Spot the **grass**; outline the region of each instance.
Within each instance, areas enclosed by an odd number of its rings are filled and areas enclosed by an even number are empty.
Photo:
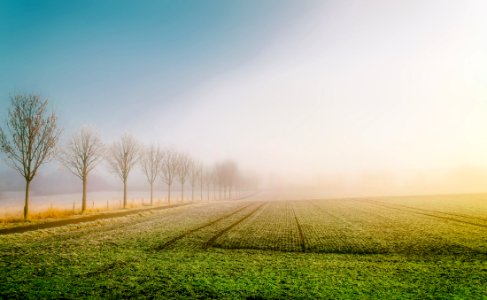
[[[24,221],[22,212],[17,212],[15,213],[11,212],[0,215],[0,228],[15,227],[25,225],[25,223],[43,223],[55,220],[64,219],[84,215],[98,214],[101,213],[123,209],[119,207],[110,206],[108,207],[89,207],[82,213],[80,208],[72,209],[62,209],[51,207],[42,211],[34,211],[30,213],[28,221]],[[126,208],[129,209],[146,208],[151,207],[150,204],[133,201],[129,201]],[[154,204],[154,207],[161,206],[158,204]]]
[[[431,204],[406,203],[414,209],[428,209],[431,216],[414,213],[397,205],[405,205],[403,201],[377,199],[395,208],[390,208],[364,201],[350,200],[319,200],[257,203],[239,201],[214,204],[200,204],[100,221],[11,235],[0,236],[0,297],[12,299],[37,298],[148,298],[303,299],[332,298],[359,298],[487,299],[487,231],[485,227],[460,222],[467,214],[448,219]],[[471,221],[483,226],[483,218],[487,216],[483,201]],[[209,248],[202,247],[212,240]],[[454,200],[442,199],[449,203]]]
[[[485,297],[485,276],[485,267],[478,261],[470,261],[460,264],[454,262],[462,257],[420,258],[397,256],[383,256],[306,254],[260,251],[226,250],[214,250],[207,252],[171,251],[159,253],[148,253],[144,251],[128,250],[115,251],[104,250],[100,255],[87,255],[81,254],[74,256],[65,253],[54,258],[48,257],[44,251],[35,262],[16,264],[28,273],[17,272],[4,281],[1,295],[6,298],[45,297],[125,297],[208,298],[310,298],[395,298],[399,297],[432,298],[467,298],[471,299]]]
[[[75,211],[71,209],[59,209],[50,207],[47,210],[39,212],[34,212],[29,214],[29,221],[35,222],[40,220],[53,219],[57,219],[64,218],[79,214],[79,211]],[[24,222],[23,217],[20,213],[13,214],[13,213],[3,215],[0,219],[0,224],[22,223]]]

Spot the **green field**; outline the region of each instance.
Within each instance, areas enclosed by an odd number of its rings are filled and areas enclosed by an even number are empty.
[[[0,236],[0,298],[129,298],[262,298],[269,299],[364,298],[446,298],[487,299],[487,195],[416,197],[360,199],[270,201],[240,201],[199,204],[54,228]]]

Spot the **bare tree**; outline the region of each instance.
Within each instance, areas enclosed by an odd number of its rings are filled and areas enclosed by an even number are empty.
[[[141,167],[145,175],[150,186],[150,204],[153,205],[153,190],[154,184],[161,171],[161,164],[163,157],[163,155],[159,147],[154,147],[156,146],[152,145],[142,151],[140,158]]]
[[[207,191],[207,197],[208,203],[210,200],[210,195],[212,183],[214,186],[214,173],[212,168],[206,167],[205,169],[204,167],[204,172],[202,172],[202,174],[204,173],[203,180],[205,183]]]
[[[58,158],[63,165],[71,172],[82,180],[82,212],[86,212],[87,194],[87,183],[89,174],[101,161],[104,155],[104,145],[98,133],[93,128],[87,127],[83,127],[73,135],[64,149],[60,151]]]
[[[41,100],[39,95],[16,95],[11,98],[11,106],[9,110],[7,124],[7,133],[0,127],[0,150],[6,154],[7,163],[24,177],[26,184],[25,191],[24,220],[28,220],[29,208],[29,198],[30,184],[37,173],[40,166],[55,157],[56,147],[61,132],[57,127],[57,117],[54,113],[48,114],[47,110],[48,100]]]
[[[238,169],[237,165],[234,161],[228,160],[226,162],[215,164],[215,180],[218,185],[220,195],[219,199],[232,199],[232,189],[233,189],[238,177]],[[223,197],[221,196],[223,191]]]
[[[107,157],[107,160],[112,171],[118,175],[123,182],[124,188],[124,192],[123,207],[126,208],[127,206],[127,183],[128,177],[133,168],[138,161],[139,147],[137,142],[132,136],[128,134],[124,134],[119,142],[114,142],[110,148],[110,151]]]
[[[171,187],[174,181],[174,179],[177,175],[178,169],[178,154],[172,149],[166,149],[163,153],[163,157],[161,163],[161,173],[163,182],[167,185],[168,200],[168,204],[170,204],[171,194]]]
[[[238,169],[237,165],[234,161],[230,160],[226,160],[222,165],[224,182],[225,194],[227,199],[231,200],[233,196],[232,192],[235,187],[236,183],[238,179]]]
[[[222,164],[218,163],[217,162],[214,166],[213,170],[214,178],[215,192],[214,190],[215,197],[216,199],[216,190],[218,190],[218,200],[222,200],[223,198],[222,193],[222,189],[224,185],[225,178],[224,177],[224,170]]]
[[[204,170],[205,172],[204,167],[202,163],[199,163],[198,166],[199,179],[198,180],[200,184],[200,201],[203,201],[204,199],[203,192],[205,191],[203,190],[204,184],[204,175],[205,177]]]
[[[189,179],[191,187],[192,197],[191,196],[192,202],[194,202],[194,191],[197,183],[199,183],[201,170],[200,163],[190,159],[189,162]]]
[[[181,201],[185,200],[184,199],[184,185],[189,174],[190,170],[191,160],[189,156],[185,153],[179,153],[178,155],[177,162],[178,160],[177,167],[177,173],[179,181],[181,185]]]

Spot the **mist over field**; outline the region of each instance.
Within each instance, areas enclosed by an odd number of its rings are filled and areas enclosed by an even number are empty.
[[[487,0],[446,1],[442,0],[137,0],[0,0],[0,299],[480,299],[487,298]]]

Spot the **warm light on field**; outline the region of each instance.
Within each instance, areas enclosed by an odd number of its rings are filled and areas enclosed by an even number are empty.
[[[487,299],[487,0],[446,1],[442,0],[264,0],[227,1],[223,0],[68,0],[0,0],[0,299]]]
[[[0,261],[1,270],[10,275],[0,288],[0,294],[15,293],[17,285],[28,286],[29,290],[48,295],[59,294],[80,296],[93,293],[102,297],[108,295],[136,296],[145,293],[159,297],[190,297],[195,294],[208,295],[208,290],[223,298],[244,298],[253,295],[277,295],[281,298],[326,298],[335,296],[352,297],[358,294],[365,294],[373,298],[393,298],[397,296],[448,297],[452,294],[480,298],[485,294],[485,265],[487,218],[486,195],[384,198],[285,200],[264,201],[257,198],[252,201],[228,201],[205,203],[162,210],[142,212],[128,216],[69,225],[19,234],[3,235],[1,241],[4,260]],[[33,276],[37,280],[26,281],[25,275]],[[268,193],[266,199],[273,198]]]

